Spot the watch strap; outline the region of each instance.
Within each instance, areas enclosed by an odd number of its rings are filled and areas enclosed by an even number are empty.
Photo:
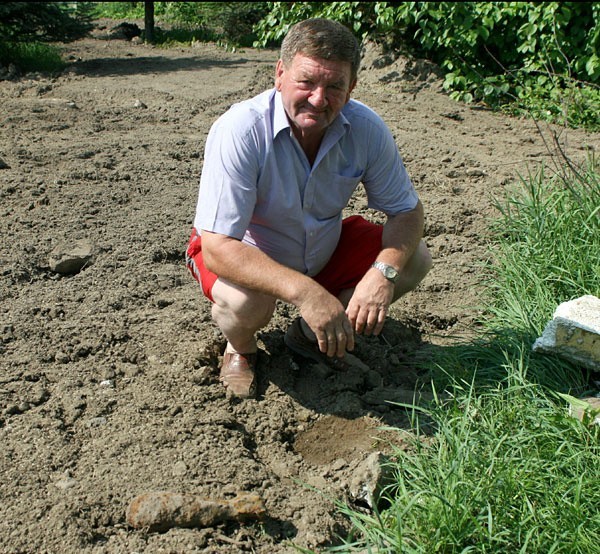
[[[395,284],[399,278],[399,274],[397,270],[392,266],[376,260],[371,267],[378,269],[382,273],[386,279]]]

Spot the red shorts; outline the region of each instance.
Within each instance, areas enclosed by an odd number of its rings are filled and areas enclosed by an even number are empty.
[[[354,288],[362,278],[381,251],[383,226],[366,221],[362,216],[351,216],[343,220],[340,240],[331,258],[325,266],[314,278],[318,283],[335,296],[339,295],[341,291]],[[212,288],[218,276],[206,269],[203,262],[201,244],[201,237],[193,228],[186,253],[186,264],[192,275],[201,285],[204,294],[209,300],[214,301],[211,294]]]

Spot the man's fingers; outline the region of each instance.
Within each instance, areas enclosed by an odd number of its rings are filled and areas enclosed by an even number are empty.
[[[336,328],[316,333],[320,351],[331,357],[336,356],[341,357],[345,354],[346,350],[354,350],[354,333],[349,322],[345,322]]]
[[[378,335],[381,331],[383,327],[387,313],[387,309],[383,306],[373,306],[366,310],[362,310],[357,316],[355,324],[355,330],[357,334],[361,334],[369,335],[373,334]]]
[[[372,333],[375,335],[379,335],[383,328],[385,321],[386,316],[387,314],[387,310],[383,307],[382,306],[379,310],[376,323]]]

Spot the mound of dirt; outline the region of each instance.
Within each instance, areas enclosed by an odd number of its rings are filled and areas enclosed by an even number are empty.
[[[277,51],[247,49],[231,52],[210,44],[164,49],[104,37],[89,38],[63,47],[71,65],[57,77],[35,76],[0,82],[1,115],[0,154],[0,316],[0,544],[3,552],[38,553],[209,552],[293,553],[292,543],[317,548],[331,543],[348,528],[330,498],[352,498],[350,484],[360,478],[361,464],[372,451],[392,452],[392,445],[404,449],[404,435],[381,431],[381,426],[409,427],[409,415],[400,404],[412,402],[421,379],[417,363],[432,347],[442,348],[450,337],[469,333],[478,315],[480,263],[487,257],[486,228],[494,196],[502,196],[524,173],[550,158],[545,139],[533,122],[507,118],[480,107],[456,104],[442,93],[439,78],[431,64],[382,54],[369,45],[354,96],[379,111],[391,128],[426,209],[426,240],[435,258],[434,268],[420,288],[395,305],[380,338],[359,338],[355,353],[366,365],[341,374],[293,357],[283,344],[283,333],[297,313],[281,302],[270,325],[261,332],[259,400],[230,402],[216,376],[224,340],[210,318],[210,307],[184,266],[183,255],[194,214],[205,137],[211,124],[229,105],[272,86]],[[202,529],[173,528],[160,534],[129,528],[124,517],[128,503],[141,493],[164,490],[226,500],[246,491],[260,494],[269,515],[262,523],[227,521]],[[600,145],[599,136],[572,131],[559,137],[573,159],[580,160]],[[76,256],[82,242],[90,247],[71,272],[59,273],[50,260],[59,245],[62,257]],[[375,219],[359,189],[347,211]]]

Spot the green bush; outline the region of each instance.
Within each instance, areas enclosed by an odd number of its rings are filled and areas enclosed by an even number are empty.
[[[406,50],[436,62],[445,72],[444,87],[454,99],[467,102],[483,102],[496,109],[509,105],[512,112],[528,112],[538,118],[600,130],[600,93],[597,86],[600,81],[600,4],[594,2],[320,2],[269,3],[270,12],[256,27],[258,47],[278,44],[292,24],[309,17],[327,17],[344,23],[360,37],[376,39],[397,50]]]
[[[6,2],[0,4],[0,41],[11,43],[33,41],[41,42],[70,41],[83,37],[90,31],[91,27],[89,12],[85,6],[73,7],[74,3],[58,2]]]
[[[267,2],[154,2],[154,12],[157,23],[169,24],[169,30],[159,29],[156,38],[157,43],[184,42],[193,39],[212,40],[240,46],[251,46],[257,37],[252,29],[268,12]],[[118,19],[144,19],[144,2],[97,2],[94,7],[94,16]]]
[[[89,13],[85,6],[74,8],[72,4],[60,2],[5,2],[0,5],[0,67],[14,65],[20,72],[35,71],[56,71],[63,68],[64,64],[57,49],[48,43],[56,41],[65,42],[74,40],[85,36],[91,28]]]

